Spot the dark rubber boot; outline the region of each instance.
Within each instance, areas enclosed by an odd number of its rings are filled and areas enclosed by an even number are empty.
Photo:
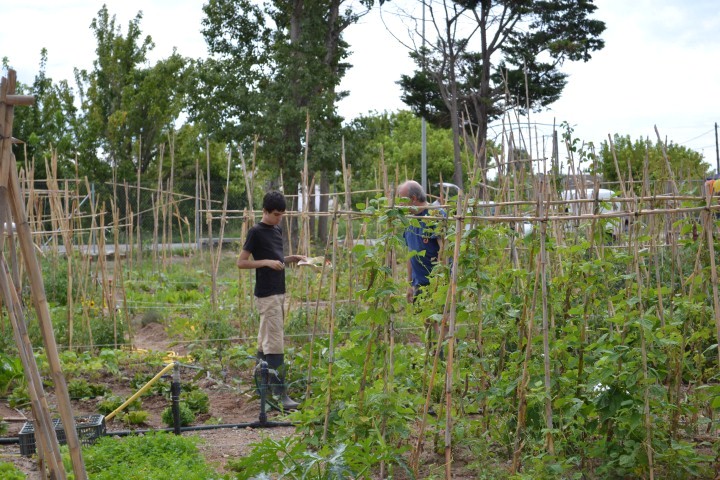
[[[279,399],[284,410],[297,410],[300,404],[290,398],[287,393],[287,387],[284,381],[284,354],[266,354],[266,360],[270,369],[275,370],[276,375],[270,375],[270,379],[269,382],[272,393]]]

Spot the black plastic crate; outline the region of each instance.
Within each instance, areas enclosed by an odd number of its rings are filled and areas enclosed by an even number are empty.
[[[106,433],[106,427],[104,415],[94,414],[92,415],[75,417],[76,430],[78,435],[79,440],[82,445],[89,445],[94,443],[98,438]],[[20,451],[21,455],[30,456],[36,452],[36,445],[34,431],[34,426],[32,421],[27,421],[19,432],[19,437]],[[60,419],[53,419],[53,424],[58,441],[61,445],[66,443],[66,437],[64,429]]]

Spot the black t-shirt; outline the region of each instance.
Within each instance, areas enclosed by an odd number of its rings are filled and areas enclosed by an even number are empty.
[[[272,226],[260,222],[249,230],[243,249],[251,254],[254,260],[277,260],[284,262],[282,231],[278,225]],[[267,267],[256,268],[256,281],[254,293],[256,297],[265,297],[273,295],[285,293],[285,270],[277,270]]]

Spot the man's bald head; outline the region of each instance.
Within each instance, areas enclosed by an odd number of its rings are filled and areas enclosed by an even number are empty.
[[[425,205],[427,201],[427,197],[424,189],[419,183],[413,180],[408,180],[399,185],[397,191],[398,197],[409,198],[414,205]]]

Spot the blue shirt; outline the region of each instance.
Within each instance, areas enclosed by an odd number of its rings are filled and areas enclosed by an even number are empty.
[[[410,258],[412,274],[412,287],[429,285],[429,275],[437,262],[440,248],[438,235],[436,233],[436,225],[432,224],[429,226],[420,218],[418,226],[412,225],[408,226],[403,235],[409,250],[420,252],[424,251],[425,255],[416,255]],[[428,216],[428,210],[426,209],[411,218]],[[439,213],[445,216],[445,212],[440,209]]]

